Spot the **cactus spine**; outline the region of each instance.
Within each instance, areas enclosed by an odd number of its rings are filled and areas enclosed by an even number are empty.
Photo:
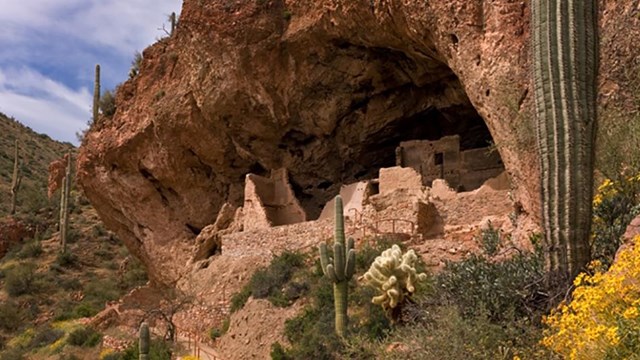
[[[560,281],[568,281],[580,271],[590,259],[589,234],[591,223],[591,209],[593,174],[594,143],[596,116],[596,80],[598,65],[596,0],[532,0],[532,46],[537,139],[541,168],[542,217],[548,246],[547,263],[551,276],[558,276]]]
[[[139,360],[149,360],[150,338],[150,334],[148,324],[144,322],[140,324],[139,335]]]
[[[19,170],[19,154],[18,141],[16,138],[15,142],[14,161],[11,190],[11,205],[10,214],[14,215],[16,211],[17,194],[21,184],[22,176]]]
[[[71,155],[69,152],[65,157],[66,162],[65,175],[62,185],[61,190],[60,215],[60,237],[61,249],[62,253],[66,253],[67,237],[69,227],[68,220],[69,211],[68,206],[70,188],[71,178]]]
[[[100,65],[96,63],[95,70],[94,90],[93,97],[93,118],[92,120],[94,124],[97,124],[99,113],[100,90]]]
[[[338,336],[344,337],[346,333],[348,323],[347,310],[348,288],[348,283],[355,271],[355,258],[354,241],[350,238],[345,246],[343,207],[341,196],[339,194],[335,199],[335,224],[334,259],[328,257],[326,244],[321,244],[319,248],[322,271],[333,282],[335,317],[335,329]]]

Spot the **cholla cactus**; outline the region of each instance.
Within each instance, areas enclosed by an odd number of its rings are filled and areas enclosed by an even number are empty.
[[[373,303],[381,305],[386,309],[393,309],[404,302],[405,298],[415,292],[415,285],[417,281],[423,281],[427,279],[426,273],[418,273],[414,267],[417,257],[414,251],[410,250],[403,255],[402,251],[398,245],[394,245],[389,249],[383,251],[381,255],[376,258],[369,269],[362,277],[367,284],[379,290],[383,293],[372,298]]]

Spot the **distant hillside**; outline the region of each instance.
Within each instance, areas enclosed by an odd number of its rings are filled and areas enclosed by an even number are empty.
[[[48,202],[46,194],[47,190],[48,166],[52,161],[61,157],[69,150],[75,150],[72,144],[58,142],[43,134],[39,134],[16,120],[0,113],[0,162],[0,217],[8,215],[10,206],[10,190],[14,158],[14,143],[15,139],[19,140],[21,164],[23,178],[17,201],[18,214],[29,214],[46,206]]]

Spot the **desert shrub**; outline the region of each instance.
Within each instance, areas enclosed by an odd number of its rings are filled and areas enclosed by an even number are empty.
[[[344,358],[345,344],[335,335],[334,322],[334,316],[333,284],[323,275],[319,261],[317,259],[312,269],[301,271],[310,288],[309,295],[312,300],[300,315],[285,321],[285,335],[292,346],[285,348],[278,344],[272,345],[272,356],[283,359],[337,359]],[[350,336],[357,336],[368,341],[378,342],[385,337],[392,326],[380,306],[370,303],[375,291],[368,287],[358,286],[354,280],[349,283],[349,330]],[[356,274],[362,274],[368,269],[373,259],[392,243],[382,239],[374,242],[373,246],[364,246],[356,252]]]
[[[282,254],[274,258],[268,267],[257,270],[252,276],[248,284],[243,287],[240,291],[232,296],[230,311],[232,313],[242,308],[250,296],[257,298],[267,298],[270,302],[276,306],[285,307],[291,304],[291,302],[303,295],[308,290],[308,285],[301,281],[295,281],[291,282],[293,274],[304,266],[305,259],[302,254],[293,252],[283,252]]]
[[[250,284],[247,284],[237,293],[232,296],[231,299],[230,312],[233,313],[243,308],[244,305],[251,295],[251,288]]]
[[[501,242],[501,238],[500,231],[493,227],[492,223],[489,220],[487,228],[482,229],[479,237],[476,241],[479,243],[481,248],[486,255],[490,256],[495,256],[498,252],[500,248]]]
[[[220,327],[215,327],[211,329],[210,330],[209,335],[212,340],[214,340],[222,336],[228,331],[230,324],[230,319],[226,318]]]
[[[20,348],[11,348],[1,352],[0,353],[0,360],[24,360],[25,358],[25,350]]]
[[[141,261],[134,257],[130,257],[131,260],[128,265],[119,283],[119,287],[123,290],[128,290],[138,286],[144,285],[148,280],[147,274],[146,270]]]
[[[457,306],[465,316],[471,316],[485,312],[492,320],[501,321],[511,318],[530,317],[544,309],[547,301],[544,278],[544,262],[541,255],[522,253],[518,253],[507,260],[493,262],[482,256],[474,255],[458,263],[448,263],[443,271],[437,278],[437,287],[448,302]]]
[[[74,346],[89,347],[93,347],[99,344],[103,336],[90,327],[81,327],[72,331],[69,335],[67,339],[67,343]]]
[[[22,311],[16,303],[12,301],[4,301],[0,303],[0,328],[8,331],[12,331],[18,329],[22,323]]]
[[[283,288],[292,277],[293,273],[304,265],[304,256],[299,253],[285,252],[274,258],[268,267],[264,269],[256,271],[253,275],[250,281],[251,289],[251,295],[255,298],[268,298],[270,302],[277,306],[286,306],[290,304],[291,299],[287,298],[283,292]],[[302,285],[287,293],[296,298],[303,292],[304,286]]]
[[[84,302],[80,304],[73,308],[73,310],[72,314],[70,314],[73,318],[77,318],[90,317],[96,314],[101,310],[93,305],[94,304],[88,303],[84,303]]]
[[[600,261],[606,266],[610,266],[620,245],[622,240],[622,236],[631,220],[640,213],[640,174],[633,177],[624,177],[616,181],[606,180],[599,186],[594,197],[593,204],[593,216],[591,246],[592,257]]]
[[[116,110],[115,96],[112,91],[106,90],[102,95],[99,100],[99,107],[103,115],[110,118],[115,114]]]
[[[20,250],[17,255],[17,257],[21,259],[32,258],[36,258],[41,255],[43,251],[41,245],[39,241],[31,241],[23,246]]]
[[[553,359],[552,355],[543,347],[538,345],[538,341],[541,337],[541,330],[533,326],[525,320],[515,320],[501,323],[497,323],[489,318],[486,314],[474,314],[470,316],[463,316],[456,306],[444,306],[428,304],[423,308],[428,310],[428,321],[405,326],[399,327],[391,334],[387,340],[376,348],[360,350],[360,352],[368,350],[374,353],[386,352],[385,359],[475,359],[482,360],[505,359]],[[385,348],[394,343],[402,343],[403,347],[388,353]]]
[[[77,242],[82,239],[82,233],[78,230],[70,227],[70,228],[67,235],[67,242],[68,244],[72,244]]]
[[[172,355],[172,351],[169,343],[155,339],[151,339],[150,344],[149,355],[148,360],[171,360]],[[118,354],[121,357],[115,358],[121,360],[139,360],[139,346],[137,341],[128,347],[121,353]]]
[[[58,254],[55,261],[55,265],[56,265],[63,268],[67,268],[72,267],[76,265],[78,259],[77,256],[70,251],[69,251],[59,253]]]
[[[48,326],[44,326],[38,330],[32,339],[28,347],[31,348],[37,348],[48,345],[53,343],[64,336],[65,332],[59,329],[54,329]]]
[[[67,291],[78,290],[82,289],[82,284],[78,278],[74,277],[64,277],[60,278],[60,276],[57,280],[57,282],[58,286]]]
[[[88,282],[84,288],[84,298],[80,304],[74,309],[74,313],[78,316],[86,317],[95,315],[100,309],[102,309],[105,303],[111,301],[118,299],[122,294],[121,289],[117,286],[116,282],[110,279],[102,279],[104,280],[94,279]]]
[[[567,359],[620,359],[635,358],[640,352],[640,342],[638,335],[640,328],[640,235],[633,239],[633,245],[619,252],[616,262],[606,272],[601,263],[595,261],[591,264],[590,273],[581,273],[574,281],[575,289],[572,294],[572,300],[561,304],[544,320],[548,327],[545,333],[543,344]]]
[[[15,297],[26,294],[31,294],[36,293],[39,289],[41,284],[38,282],[39,277],[36,271],[35,265],[31,263],[21,263],[5,271],[5,289],[10,296]]]

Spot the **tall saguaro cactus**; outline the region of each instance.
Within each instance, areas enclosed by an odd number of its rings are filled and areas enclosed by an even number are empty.
[[[19,170],[19,144],[17,138],[15,141],[14,159],[14,163],[12,179],[11,190],[11,205],[10,214],[14,215],[16,211],[17,195],[19,188],[21,184],[22,176]]]
[[[171,29],[170,27],[170,36],[173,36],[174,34],[175,29],[176,25],[176,16],[175,12],[172,12],[169,17]]]
[[[534,85],[538,147],[541,166],[542,214],[548,248],[547,264],[552,275],[559,276],[561,281],[568,281],[582,269],[590,259],[589,236],[591,221],[591,211],[596,113],[596,80],[598,65],[596,0],[532,0],[532,41]]]
[[[94,90],[93,97],[93,118],[92,120],[94,124],[96,124],[98,120],[99,112],[100,90],[100,65],[96,63],[95,70]]]
[[[66,162],[65,173],[61,189],[60,216],[60,239],[61,249],[62,253],[66,253],[67,236],[69,227],[68,220],[69,214],[69,210],[68,205],[71,180],[71,155],[69,152],[65,157]]]
[[[348,322],[347,311],[348,289],[348,283],[355,271],[355,258],[354,241],[350,238],[345,246],[343,207],[341,196],[339,194],[335,199],[335,225],[334,254],[334,259],[329,258],[326,244],[321,244],[319,248],[320,254],[321,266],[325,275],[333,282],[335,315],[335,329],[338,336],[344,337],[346,333]]]
[[[144,322],[140,324],[139,335],[139,360],[149,360],[150,338],[150,334],[148,324]]]

